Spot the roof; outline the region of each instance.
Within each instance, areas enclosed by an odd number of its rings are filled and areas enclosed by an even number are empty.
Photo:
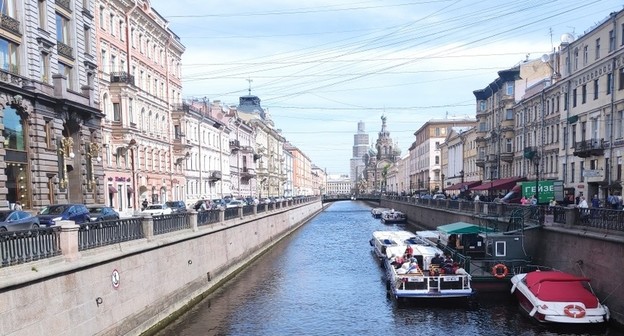
[[[534,271],[526,274],[525,281],[530,291],[538,298],[543,301],[556,302],[582,302],[586,308],[597,308],[599,302],[595,295],[583,286],[583,282],[589,282],[588,278],[581,278],[567,273],[556,271]]]
[[[488,232],[492,232],[494,229],[479,226],[474,224],[463,222],[457,222],[455,223],[439,226],[438,225],[437,230],[447,234],[466,234]]]

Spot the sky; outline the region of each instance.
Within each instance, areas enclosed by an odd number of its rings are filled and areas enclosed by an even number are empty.
[[[362,120],[373,144],[381,127],[381,116],[385,114],[390,135],[405,156],[414,140],[414,132],[430,119],[457,118],[474,118],[476,109],[473,91],[485,87],[496,78],[498,71],[510,68],[528,59],[537,59],[558,47],[563,34],[581,35],[607,18],[609,13],[624,9],[620,0],[542,0],[538,1],[468,0],[268,0],[258,1],[152,0],[150,5],[168,20],[172,31],[178,35],[186,48],[183,58],[183,94],[185,98],[218,100],[227,105],[237,105],[239,97],[250,93],[257,96],[284,137],[308,156],[314,164],[330,174],[348,174],[357,123]]]

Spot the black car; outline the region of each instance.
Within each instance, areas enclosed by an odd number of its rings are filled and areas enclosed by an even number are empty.
[[[107,206],[89,206],[88,208],[91,222],[100,221],[113,220],[117,220],[120,218],[119,213],[112,208]]]
[[[180,213],[187,212],[186,204],[182,201],[169,201],[165,203],[165,204],[172,209],[172,213]]]

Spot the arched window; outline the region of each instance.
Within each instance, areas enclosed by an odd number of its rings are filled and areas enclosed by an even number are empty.
[[[147,127],[147,131],[149,132],[153,132],[152,125],[152,120],[153,114],[152,116],[152,111],[149,111],[148,114]]]

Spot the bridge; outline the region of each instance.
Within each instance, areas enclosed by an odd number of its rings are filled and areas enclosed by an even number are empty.
[[[334,195],[323,195],[322,200],[323,203],[339,201],[354,200],[361,200],[366,201],[381,202],[381,195],[377,194],[359,194],[355,195],[349,194],[338,194]]]

